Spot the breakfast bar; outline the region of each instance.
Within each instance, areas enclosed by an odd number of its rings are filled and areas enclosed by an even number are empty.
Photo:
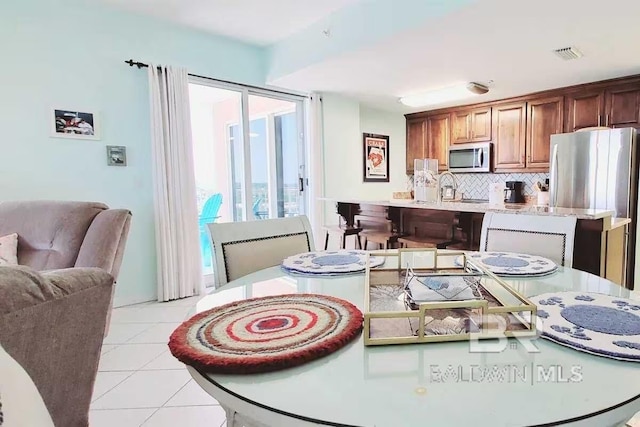
[[[627,218],[615,218],[613,210],[581,209],[540,206],[529,204],[492,204],[465,200],[445,201],[438,203],[418,203],[412,200],[368,200],[324,198],[325,202],[335,202],[337,212],[346,227],[353,227],[358,216],[387,220],[390,224],[392,240],[397,247],[401,245],[397,242],[408,236],[420,236],[427,241],[437,242],[434,247],[470,250],[479,250],[482,224],[485,213],[490,212],[531,215],[573,217],[577,218],[573,257],[573,268],[591,273],[628,287],[632,287],[633,277],[633,269],[629,264],[626,250],[627,244],[627,226],[631,220]]]

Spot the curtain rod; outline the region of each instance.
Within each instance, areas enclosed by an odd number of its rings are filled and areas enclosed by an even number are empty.
[[[235,82],[198,75],[189,73],[189,77],[194,77],[221,83],[244,86],[249,88],[261,90],[265,90],[286,95],[299,97],[302,98],[309,98],[309,95],[302,95],[298,94],[270,88],[244,84]],[[148,64],[136,61],[129,59],[125,63],[132,67],[136,66],[139,69],[143,68],[147,68],[150,66]]]

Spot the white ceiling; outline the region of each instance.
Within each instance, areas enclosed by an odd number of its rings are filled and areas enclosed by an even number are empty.
[[[362,0],[100,0],[106,3],[118,6],[123,9],[153,16],[191,27],[237,39],[254,44],[266,46],[289,36],[305,28],[324,17],[341,8]]]
[[[269,83],[304,91],[316,90],[344,93],[375,107],[404,112],[421,110],[405,107],[397,102],[398,97],[463,81],[487,82],[494,81],[488,94],[463,102],[459,101],[448,105],[481,102],[569,85],[640,73],[640,26],[636,23],[640,12],[640,1],[634,0],[547,0],[525,1],[503,0],[481,0],[426,27],[398,35],[377,45],[329,59]],[[552,50],[572,45],[578,47],[586,56],[575,61],[564,61],[552,54]]]

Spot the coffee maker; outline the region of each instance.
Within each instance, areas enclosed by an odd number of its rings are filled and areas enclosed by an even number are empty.
[[[504,184],[506,184],[506,188],[504,191],[505,196],[504,203],[525,203],[524,195],[523,193],[524,183],[521,181],[508,181]]]

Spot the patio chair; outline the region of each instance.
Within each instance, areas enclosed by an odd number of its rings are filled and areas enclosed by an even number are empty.
[[[212,251],[210,241],[206,227],[206,224],[215,222],[218,217],[219,219],[218,213],[222,203],[222,193],[216,193],[209,197],[205,203],[199,218],[200,244],[203,261],[205,267],[210,267],[212,264]]]

